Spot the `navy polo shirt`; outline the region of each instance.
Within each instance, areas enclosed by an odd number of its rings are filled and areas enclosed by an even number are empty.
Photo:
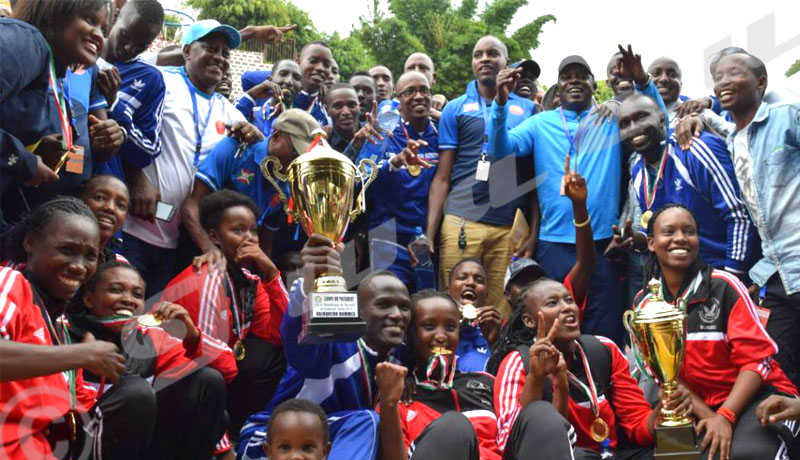
[[[491,114],[491,101],[482,100],[477,87],[477,81],[473,80],[467,85],[466,93],[447,104],[443,110],[439,124],[439,151],[455,150],[450,190],[445,208],[445,214],[451,214],[472,221],[501,226],[511,226],[517,209],[528,205],[528,193],[521,193],[517,187],[526,183],[531,175],[529,160],[519,159],[509,159],[492,162],[488,181],[475,180],[478,163],[482,155],[482,145],[484,141],[485,127]],[[508,129],[513,128],[535,114],[534,102],[511,93],[509,97]]]

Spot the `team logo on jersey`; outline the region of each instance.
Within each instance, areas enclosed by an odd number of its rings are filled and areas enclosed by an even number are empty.
[[[226,310],[221,310],[220,313],[220,317],[223,321],[227,321],[228,319],[228,311]]]
[[[515,105],[510,105],[509,107],[509,111],[511,114],[519,116],[519,115],[523,115],[524,111],[522,107]]]
[[[406,417],[406,422],[410,422],[417,416],[417,412],[413,410],[408,410]]]
[[[462,113],[470,112],[479,110],[479,104],[477,103],[467,103],[469,104],[464,104],[462,108]]]
[[[136,79],[132,82],[131,86],[133,90],[137,91],[141,91],[145,87],[145,83],[141,80],[140,79]]]
[[[676,179],[675,178],[674,185],[675,191],[681,191],[682,189],[682,182],[680,178]]]
[[[466,385],[467,389],[474,390],[480,390],[487,391],[491,390],[489,387],[482,382],[478,380],[468,380]]]
[[[235,179],[235,180],[244,184],[245,185],[249,186],[255,176],[255,173],[247,169],[242,169]]]
[[[41,342],[46,344],[44,329],[45,328],[40,328],[34,332],[33,335],[41,341]]]
[[[17,155],[13,154],[8,157],[7,162],[8,166],[12,166],[17,162],[19,158]]]
[[[701,306],[699,313],[700,318],[704,323],[711,324],[715,322],[719,317],[721,309],[719,300],[715,298],[712,298]]]

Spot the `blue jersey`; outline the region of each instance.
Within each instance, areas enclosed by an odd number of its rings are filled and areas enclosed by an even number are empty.
[[[295,281],[292,287],[289,304],[281,326],[281,335],[287,362],[287,370],[272,399],[264,410],[251,416],[242,428],[239,443],[242,449],[249,444],[254,444],[249,440],[258,431],[262,430],[273,409],[283,401],[294,398],[308,399],[321,406],[327,415],[344,411],[375,409],[376,404],[376,384],[374,380],[375,369],[379,361],[377,353],[364,345],[363,341],[306,345],[299,345],[298,338],[302,328],[302,312],[310,299],[304,295],[302,278]]]
[[[79,69],[74,71],[68,69],[65,77],[61,79],[74,131],[73,144],[83,148],[83,172],[75,173],[62,169],[59,175],[59,180],[44,184],[38,187],[23,189],[24,200],[9,200],[3,206],[8,212],[9,220],[13,220],[28,209],[32,209],[56,195],[74,195],[81,183],[93,174],[91,144],[89,133],[89,115],[90,111],[107,107],[105,99],[97,88],[96,81],[99,68],[94,64],[92,67]],[[47,103],[51,104],[49,134],[62,133],[62,127],[58,111],[55,107],[53,88],[49,91]]]
[[[98,168],[103,172],[123,178],[121,159],[136,167],[143,168],[148,165],[160,154],[161,148],[160,138],[164,106],[165,86],[162,73],[158,68],[138,56],[137,58],[128,62],[117,62],[113,63],[120,71],[121,85],[117,93],[117,98],[111,108],[109,116],[117,122],[121,128],[125,130],[127,137],[117,155],[107,162],[97,164]]]
[[[262,175],[260,165],[267,154],[268,138],[255,144],[249,145],[237,154],[240,142],[234,138],[226,137],[215,145],[211,152],[200,164],[194,178],[201,180],[213,191],[224,189],[234,190],[251,198],[258,206],[262,213],[259,219],[259,225],[263,224],[272,230],[277,230],[285,221],[285,215],[282,204],[276,191]],[[289,188],[285,184],[284,191],[288,197]]]
[[[580,112],[559,109],[542,112],[530,118],[515,128],[507,131],[510,108],[494,103],[492,107],[492,128],[489,134],[490,150],[496,159],[511,155],[523,156],[532,155],[536,175],[538,179],[537,194],[541,212],[540,241],[575,244],[575,235],[572,206],[568,197],[560,195],[560,189],[566,155],[571,154],[570,169],[579,173],[586,179],[589,193],[587,202],[594,238],[598,240],[610,238],[612,234],[612,225],[617,224],[620,204],[622,161],[622,149],[616,120],[597,126],[593,125],[597,114],[590,114],[591,107]],[[650,82],[647,87],[637,89],[656,100],[664,112],[663,103],[654,85]]]
[[[483,153],[489,154],[484,136],[487,132],[491,105],[480,96],[475,80],[467,85],[466,93],[448,103],[442,112],[439,124],[439,147],[441,151],[450,150],[455,151],[450,190],[445,209],[445,214],[450,214],[473,221],[502,226],[511,226],[517,209],[525,206],[526,198],[534,185],[519,193],[516,186],[525,184],[531,176],[530,167],[523,167],[526,161],[513,159],[491,164],[488,181],[476,181],[477,165]],[[534,114],[536,109],[532,101],[520,97],[512,93],[509,97],[508,129],[515,127]],[[508,186],[513,177],[514,186]]]
[[[301,109],[306,111],[315,118],[321,127],[327,126],[331,123],[324,105],[324,101],[320,101],[320,92],[310,95],[304,91],[300,91],[295,97],[293,104],[293,108]]]
[[[49,52],[48,45],[41,33],[34,26],[18,20],[7,18],[0,18],[0,41],[3,51],[3,64],[0,68],[0,191],[3,207],[12,200],[17,201],[17,193],[6,197],[5,193],[10,187],[21,184],[29,179],[36,169],[37,157],[26,150],[26,146],[35,144],[44,136],[54,133],[50,126],[51,96],[49,92]],[[0,214],[0,224],[4,221]]]
[[[407,122],[403,121],[387,139],[386,148],[380,161],[379,170],[374,183],[367,189],[367,210],[369,217],[369,230],[373,229],[393,219],[396,223],[396,242],[404,247],[414,239],[414,231],[417,226],[425,228],[427,222],[428,194],[435,171],[439,155],[437,131],[431,122],[426,125],[424,133],[416,133]],[[423,168],[418,176],[412,176],[404,166],[397,170],[390,166],[389,160],[403,150],[407,144],[406,131],[413,140],[425,140],[429,145],[419,147],[419,157],[435,167]],[[362,153],[359,157],[358,162],[369,149],[362,147]],[[390,238],[394,235],[386,235]]]
[[[271,104],[269,99],[265,99],[256,101],[245,92],[235,104],[236,108],[246,117],[248,121],[257,127],[268,138],[272,132],[272,125],[280,113],[280,111],[276,112]]]
[[[679,203],[691,209],[697,218],[700,243],[700,254],[706,264],[741,275],[752,265],[756,229],[750,219],[735,176],[733,164],[723,139],[704,131],[699,138],[695,138],[689,150],[683,151],[672,134],[669,139],[668,150],[661,179],[657,185],[656,193],[651,208],[654,212],[666,203]],[[651,185],[657,174],[654,167],[645,167],[643,157],[635,163],[632,173],[633,181],[641,211],[646,210],[644,174],[648,174]]]

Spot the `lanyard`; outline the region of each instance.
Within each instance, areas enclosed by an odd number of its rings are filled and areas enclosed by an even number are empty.
[[[599,417],[599,402],[597,390],[592,375],[588,360],[580,344],[575,342],[588,382],[588,386],[579,379],[570,371],[567,372],[569,382],[578,387],[581,391],[587,395],[592,410],[595,417]]]
[[[666,159],[668,155],[669,147],[668,143],[665,147],[658,167],[657,174],[653,183],[651,184],[649,180],[650,173],[647,164],[646,160],[642,157],[644,177],[643,179],[644,185],[645,199],[646,209],[648,210],[652,207],[656,193],[658,188],[658,184],[662,177],[665,167]]]
[[[367,393],[367,407],[374,407],[376,404],[375,393],[374,395],[372,384],[373,380],[367,357],[367,351],[363,339],[359,338],[357,342],[358,351],[362,366],[362,380]]]
[[[192,100],[193,114],[195,122],[196,142],[196,146],[193,165],[196,169],[199,163],[200,153],[202,146],[202,139],[211,117],[215,99],[212,95],[205,123],[201,130],[198,112],[196,90],[190,81],[186,73],[185,68],[181,68],[181,74],[188,88]]]
[[[489,144],[488,140],[489,132],[489,117],[487,105],[482,95],[478,94],[479,102],[480,107],[482,112],[484,128],[481,147],[481,160],[484,161],[489,150]]]
[[[62,79],[56,77],[56,73],[53,55],[51,49],[49,63],[49,83],[52,90],[54,100],[58,113],[62,131],[62,148],[65,152],[71,150],[73,146],[72,128],[68,111],[67,99],[65,95],[65,90],[63,84]]]
[[[569,129],[563,108],[564,107],[559,107],[559,111],[562,123],[563,129],[566,135],[567,139],[569,143],[569,148],[567,154],[571,155],[574,149],[574,155],[576,167],[575,168],[577,172],[578,153],[580,146],[580,141],[583,128],[587,125],[579,123],[574,139]],[[580,115],[578,112],[578,118],[580,121]]]

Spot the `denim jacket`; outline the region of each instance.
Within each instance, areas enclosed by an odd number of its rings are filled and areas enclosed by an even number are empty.
[[[763,258],[750,269],[750,276],[754,282],[762,287],[777,270],[788,295],[800,292],[800,207],[800,103],[769,104],[762,102],[753,120],[747,127],[751,162],[753,187],[757,209],[760,218],[757,224],[762,243]],[[734,152],[734,139],[739,130],[730,134],[727,139],[729,151]],[[740,182],[749,178],[737,177]]]

